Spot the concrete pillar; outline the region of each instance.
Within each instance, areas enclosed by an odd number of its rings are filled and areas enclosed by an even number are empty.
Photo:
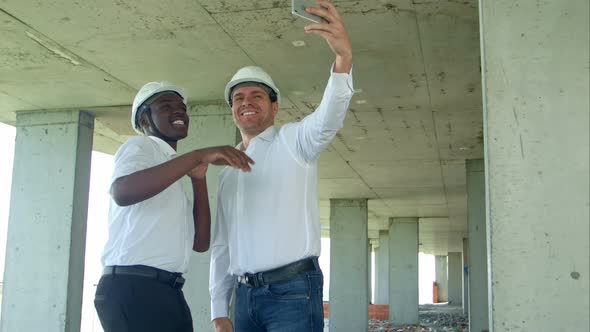
[[[452,252],[448,254],[448,297],[447,299],[450,304],[458,306],[462,305],[463,288],[462,281],[463,274],[462,261],[462,253],[458,252]]]
[[[237,138],[236,128],[233,122],[230,110],[225,102],[221,101],[219,103],[207,105],[194,105],[190,107],[189,113],[190,119],[188,136],[179,142],[178,150],[179,154],[195,149],[212,146],[225,145],[235,146]],[[212,331],[212,326],[210,317],[209,275],[210,251],[203,253],[193,252],[190,262],[189,271],[186,276],[186,283],[183,289],[191,311],[195,331]],[[212,223],[211,231],[213,231],[216,219],[217,201],[218,175],[222,167],[210,165],[207,174],[207,181]],[[192,191],[189,178],[185,178],[183,185],[192,198]]]
[[[468,238],[463,238],[462,245],[462,265],[463,271],[462,275],[463,281],[463,304],[462,302],[463,310],[463,314],[468,318],[469,309],[468,311],[469,305],[469,276],[468,278],[469,270],[468,262],[469,248],[469,243]]]
[[[469,316],[470,332],[479,332],[488,329],[488,278],[487,259],[486,236],[485,205],[485,195],[484,164],[483,160],[466,160],[467,182],[467,193],[468,225],[469,241],[470,245],[469,250]]]
[[[372,276],[372,249],[372,245],[368,239],[367,252],[367,284],[368,296],[369,304],[373,303],[372,302],[372,282],[371,284]]]
[[[389,233],[389,255],[390,259],[389,266],[389,320],[396,325],[417,324],[419,319],[418,314],[419,293],[418,288],[418,218],[390,218],[391,223]]]
[[[435,258],[435,274],[438,290],[438,302],[440,303],[448,301],[448,269],[447,256],[437,255]]]
[[[589,306],[589,187],[589,89],[590,10],[588,0],[556,1],[525,0],[524,1],[480,1],[485,148],[489,261],[491,281],[490,304],[491,331],[590,331]]]
[[[6,252],[2,308],[2,317],[0,328],[1,332],[26,331],[61,331],[74,332],[80,329],[87,214],[94,119],[92,115],[79,111],[37,111],[17,114],[17,126],[9,221]]]
[[[389,304],[389,230],[379,230],[379,249],[378,254],[376,257],[377,266],[376,264],[376,279],[375,304]]]
[[[367,282],[367,274],[368,264],[367,260],[368,220],[366,199],[349,200],[345,199],[330,199],[330,235],[331,239],[330,252],[330,306],[329,329],[333,331],[368,331],[368,308],[369,300]]]

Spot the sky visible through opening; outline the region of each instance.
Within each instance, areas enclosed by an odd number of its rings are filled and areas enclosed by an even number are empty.
[[[109,180],[112,172],[112,156],[107,154],[93,151],[92,156],[86,248],[81,332],[102,332],[93,304],[95,288],[100,276],[102,268],[100,261],[100,255],[107,238],[107,221],[109,200],[108,189]],[[10,195],[16,131],[14,127],[0,123],[0,154],[4,160],[0,165],[0,282],[4,279],[5,253],[10,202]],[[434,256],[419,253],[419,304],[432,303],[432,284],[435,278],[434,261]],[[324,301],[328,301],[330,276],[329,264],[330,240],[323,238],[322,243],[322,254],[319,261],[325,277]],[[371,279],[372,289],[374,294],[375,256],[372,252],[371,257],[372,275]],[[371,304],[375,295],[371,294]]]

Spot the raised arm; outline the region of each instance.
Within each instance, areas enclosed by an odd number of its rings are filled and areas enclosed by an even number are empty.
[[[286,126],[284,132],[289,136],[287,140],[295,153],[303,162],[314,162],[332,141],[338,130],[342,128],[350,100],[354,92],[351,73],[352,67],[352,47],[341,16],[336,9],[330,2],[319,0],[320,8],[307,8],[307,12],[323,17],[327,22],[310,24],[305,27],[305,32],[319,35],[325,39],[335,56],[335,59],[330,78],[327,85],[321,102],[317,109],[300,122],[290,127]]]
[[[333,4],[327,1],[321,0],[316,0],[321,8],[307,8],[306,11],[324,18],[327,22],[310,24],[305,26],[305,32],[319,35],[326,40],[332,51],[336,55],[333,71],[336,73],[349,73],[352,68],[352,47],[346,30],[341,16]]]

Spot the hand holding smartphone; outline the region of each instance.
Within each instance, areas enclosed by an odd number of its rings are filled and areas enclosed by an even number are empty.
[[[304,9],[310,7],[317,7],[317,4],[315,0],[292,0],[292,14],[306,19],[316,23],[322,23],[326,22],[322,17],[309,13]]]

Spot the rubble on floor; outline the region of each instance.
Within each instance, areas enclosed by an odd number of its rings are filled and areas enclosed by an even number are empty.
[[[372,332],[468,332],[468,320],[464,315],[461,307],[435,304],[433,305],[420,305],[419,318],[419,325],[395,326],[390,321],[369,320],[369,331]]]

